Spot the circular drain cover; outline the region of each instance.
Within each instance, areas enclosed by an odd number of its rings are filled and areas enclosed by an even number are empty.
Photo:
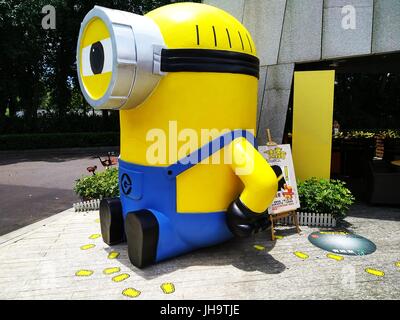
[[[324,232],[314,232],[308,236],[308,240],[314,245],[324,250],[338,254],[358,256],[363,255],[367,255],[373,253],[376,249],[376,245],[369,240],[361,236],[344,232]]]

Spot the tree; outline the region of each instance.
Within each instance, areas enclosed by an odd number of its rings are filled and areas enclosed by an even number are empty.
[[[29,127],[34,128],[37,115],[37,111],[41,100],[45,92],[45,85],[43,78],[47,66],[45,62],[46,53],[46,47],[48,39],[41,26],[41,9],[48,1],[43,0],[33,1],[12,0],[14,1],[0,2],[1,21],[0,32],[0,49],[2,53],[2,58],[0,62],[0,115],[4,118],[5,110],[8,109],[11,117],[19,107],[25,111],[26,120]]]
[[[143,14],[157,7],[177,1],[169,0],[9,0],[0,0],[0,129],[6,121],[13,121],[16,111],[21,110],[25,111],[25,124],[30,131],[36,130],[37,111],[39,107],[47,106],[56,112],[57,116],[61,119],[70,111],[74,111],[88,106],[82,100],[77,97],[80,93],[76,70],[76,47],[80,24],[87,12],[97,5]],[[46,5],[53,5],[56,10],[56,29],[43,29],[41,23],[44,16],[41,9]]]

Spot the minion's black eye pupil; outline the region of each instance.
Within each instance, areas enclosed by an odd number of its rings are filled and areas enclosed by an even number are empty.
[[[93,74],[99,74],[102,72],[104,64],[104,50],[103,46],[100,41],[92,44],[90,51],[90,64]]]

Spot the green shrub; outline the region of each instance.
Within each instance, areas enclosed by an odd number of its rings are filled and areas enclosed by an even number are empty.
[[[60,148],[83,147],[112,146],[119,146],[119,132],[82,132],[80,133],[60,133],[38,134],[22,134],[0,135],[0,150],[15,150],[38,149]]]
[[[400,130],[398,129],[387,129],[383,130],[379,129],[370,129],[368,130],[352,130],[342,131],[333,135],[334,140],[335,139],[373,139],[378,138],[389,139],[393,139],[400,138]]]
[[[336,218],[341,219],[345,217],[349,208],[354,202],[354,198],[350,190],[345,187],[345,182],[338,180],[321,179],[311,178],[299,183],[298,188],[299,197],[301,206],[300,210],[304,212],[319,213],[330,213],[337,217]]]
[[[381,138],[386,139],[400,139],[400,130],[397,130],[390,129],[383,131],[379,132],[378,136]]]
[[[95,175],[87,176],[81,178],[76,180],[76,184],[74,188],[75,193],[79,195],[83,200],[95,199],[99,199],[109,197],[115,197],[119,195],[118,176],[118,168],[109,168],[102,172],[96,173]]]

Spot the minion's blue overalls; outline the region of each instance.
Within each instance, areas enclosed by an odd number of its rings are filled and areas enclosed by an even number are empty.
[[[246,130],[233,130],[213,140],[185,158],[167,167],[146,166],[134,164],[119,160],[120,199],[121,199],[124,221],[128,215],[144,209],[151,211],[157,219],[159,231],[156,258],[156,262],[202,247],[213,245],[223,242],[233,237],[226,223],[225,211],[206,213],[177,213],[176,178],[177,176],[231,143],[235,138],[244,137],[254,146],[255,142],[254,136]]]

